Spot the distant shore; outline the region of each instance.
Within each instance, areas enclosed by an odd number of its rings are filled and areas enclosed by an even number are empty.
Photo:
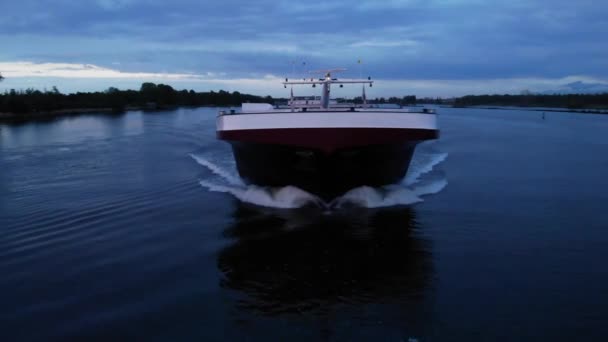
[[[176,90],[167,85],[144,82],[138,90],[121,90],[111,87],[102,92],[62,94],[55,86],[51,90],[39,91],[34,89],[18,90],[11,90],[0,94],[0,123],[38,121],[49,120],[60,117],[88,114],[118,115],[127,111],[139,110],[148,111],[171,110],[178,108],[189,108],[214,106],[225,107],[239,105],[243,103],[287,103],[288,99],[257,96],[236,92],[219,91],[197,92],[190,90]],[[373,105],[394,104],[400,106],[423,104],[430,104],[453,108],[538,111],[543,112],[568,112],[584,114],[608,114],[608,93],[600,94],[536,95],[532,94],[516,95],[469,95],[457,98],[446,99],[436,98],[417,98],[413,95],[398,97],[368,99],[367,103]],[[356,103],[363,103],[361,96],[350,99],[342,99]]]
[[[63,94],[55,87],[50,90],[39,91],[34,89],[18,90],[13,89],[0,94],[0,122],[22,122],[52,119],[58,117],[86,114],[119,114],[129,111],[136,110],[153,111],[212,106],[229,106],[246,102],[272,102],[273,98],[269,96],[263,97],[254,95],[223,91],[196,92],[192,90],[175,90],[169,85],[146,82],[141,85],[140,90],[121,90],[111,87],[102,92],[77,93]]]
[[[454,99],[447,103],[442,104],[456,107],[477,108],[493,109],[504,110],[510,108],[516,108],[520,110],[539,111],[551,111],[570,112],[590,114],[605,114],[608,110],[608,93],[588,94],[552,94],[554,95],[525,93],[520,95],[468,95]]]
[[[520,110],[527,111],[550,112],[576,113],[587,114],[608,114],[608,109],[594,109],[590,108],[586,109],[560,108],[561,107],[548,108],[544,108],[521,106],[464,106],[455,105],[451,106],[442,106],[448,108],[463,108],[478,109],[501,110]]]

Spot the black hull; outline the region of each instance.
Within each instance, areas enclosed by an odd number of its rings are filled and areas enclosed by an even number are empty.
[[[380,186],[398,182],[406,175],[417,141],[411,141],[398,144],[380,145],[371,145],[341,149],[329,154],[318,150],[291,146],[247,143],[232,141],[231,143],[239,174],[247,183],[273,187],[292,185],[317,195],[327,201],[337,197],[354,188],[361,186]]]

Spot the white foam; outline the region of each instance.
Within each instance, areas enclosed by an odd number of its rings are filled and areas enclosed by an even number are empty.
[[[387,190],[384,188],[376,188],[365,186],[350,190],[342,196],[332,201],[332,207],[340,208],[348,204],[352,204],[363,207],[370,208],[374,208],[414,204],[423,200],[415,194],[417,193],[407,188],[395,188],[391,190]]]
[[[322,207],[323,201],[316,196],[298,188],[293,186],[289,186],[277,188],[253,186],[242,187],[232,186],[224,186],[205,181],[200,181],[200,184],[211,191],[230,193],[241,201],[261,206],[288,209],[299,208],[309,204],[314,204]]]
[[[233,164],[228,165],[224,168],[202,156],[190,155],[195,161],[220,177],[219,181],[201,180],[200,185],[211,191],[229,193],[244,202],[266,207],[279,208],[298,208],[308,205],[315,205],[321,208],[333,208],[338,209],[348,205],[352,205],[370,208],[375,208],[414,204],[423,201],[422,197],[438,193],[446,187],[448,183],[445,178],[435,179],[424,179],[424,175],[428,174],[439,164],[447,158],[447,153],[426,153],[422,152],[414,155],[408,174],[400,183],[376,188],[367,186],[359,187],[351,190],[327,204],[317,196],[294,186],[288,186],[276,188],[247,185],[239,178]]]
[[[376,188],[366,186],[353,189],[331,202],[331,207],[338,208],[348,204],[353,204],[368,208],[373,208],[388,207],[402,205],[409,205],[424,201],[422,197],[427,195],[436,194],[446,187],[448,183],[446,179],[439,179],[420,186],[412,187],[407,187],[401,184],[392,185]]]
[[[430,172],[434,169],[435,166],[441,163],[447,158],[448,154],[446,153],[436,153],[428,154],[416,152],[412,159],[411,164],[405,177],[402,183],[408,185],[414,184],[419,181],[421,176]]]
[[[413,190],[416,194],[418,196],[424,196],[429,195],[436,194],[443,190],[448,184],[448,181],[445,179],[441,179],[434,181],[427,184],[417,186]]]
[[[197,163],[208,168],[212,172],[225,180],[232,185],[243,186],[244,184],[241,179],[236,176],[232,174],[228,171],[203,157],[198,155],[190,154],[190,157],[194,159]]]

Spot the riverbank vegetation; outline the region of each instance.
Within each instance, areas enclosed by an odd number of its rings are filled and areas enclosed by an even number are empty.
[[[367,104],[394,104],[403,106],[429,104],[444,105],[458,107],[471,107],[475,106],[494,107],[524,107],[559,108],[577,110],[599,110],[608,109],[608,93],[600,94],[564,94],[542,95],[529,94],[515,95],[469,95],[461,97],[451,98],[418,98],[414,95],[399,97],[379,98],[367,99]],[[356,97],[352,99],[343,99],[344,102],[353,102],[359,104],[363,103],[362,97]]]
[[[183,106],[238,106],[246,102],[255,103],[286,104],[289,99],[266,97],[223,91],[196,92],[192,90],[176,90],[167,84],[142,83],[140,90],[121,90],[111,87],[102,92],[81,92],[63,95],[55,86],[50,90],[10,90],[0,94],[0,120],[25,120],[71,114],[98,112],[113,112],[118,113],[128,110],[137,109],[152,110],[173,108]],[[537,107],[550,108],[564,108],[586,112],[604,112],[608,107],[608,93],[596,94],[537,95],[533,94],[509,95],[471,95],[455,98],[418,98],[413,95],[398,97],[367,99],[367,104],[395,104],[403,106],[422,104],[450,105],[456,107],[487,106]],[[356,97],[352,99],[338,99],[338,102],[345,102],[363,103],[363,97]],[[0,82],[4,79],[0,73]]]
[[[394,104],[403,106],[414,105],[417,103],[417,99],[415,95],[408,95],[401,97],[392,97],[386,98],[382,97],[378,98],[369,98],[365,100],[369,104]],[[344,102],[352,102],[356,104],[362,104],[364,99],[360,96],[354,98],[351,100],[344,100]]]
[[[102,92],[81,92],[70,94],[63,94],[55,86],[50,90],[39,91],[34,89],[20,90],[11,90],[0,94],[0,113],[5,113],[12,118],[26,118],[51,114],[86,112],[90,112],[95,110],[104,111],[121,112],[127,109],[139,108],[144,109],[163,109],[181,106],[237,106],[244,102],[272,102],[273,98],[224,91],[196,92],[192,90],[175,90],[169,85],[149,83],[143,83],[139,90],[121,90],[111,87]]]
[[[570,109],[608,109],[608,93],[602,94],[572,94],[538,95],[534,94],[512,95],[471,95],[453,99],[452,104],[457,107],[478,106],[504,106],[527,107],[567,108]]]

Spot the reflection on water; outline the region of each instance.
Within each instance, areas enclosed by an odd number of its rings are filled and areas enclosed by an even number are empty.
[[[13,122],[9,125],[3,125],[0,131],[0,145],[4,148],[19,148],[39,146],[46,146],[54,144],[67,144],[82,143],[87,141],[137,135],[143,133],[143,112],[130,112],[128,116],[124,113],[85,114],[87,115],[51,117],[41,118],[34,121]]]
[[[406,207],[378,210],[373,210],[358,208],[336,213],[323,213],[315,209],[303,209],[291,211],[269,210],[239,204],[235,213],[235,223],[224,232],[234,242],[219,253],[218,265],[223,274],[220,285],[226,289],[236,290],[242,297],[236,305],[241,309],[272,316],[284,314],[309,312],[321,314],[338,305],[356,305],[376,303],[405,303],[422,301],[429,287],[433,272],[429,242],[416,235],[419,228],[414,210]]]

